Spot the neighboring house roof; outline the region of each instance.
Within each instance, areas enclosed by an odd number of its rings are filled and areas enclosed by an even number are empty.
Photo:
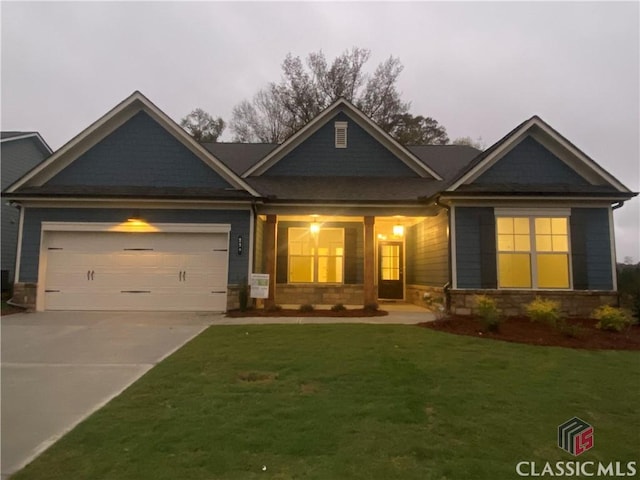
[[[177,124],[139,91],[135,92],[79,134],[58,150],[45,161],[29,172],[7,189],[7,193],[14,193],[23,187],[32,186],[42,186],[48,181],[88,150],[114,131],[138,112],[143,111],[150,116],[193,153],[220,175],[228,182],[235,187],[246,191],[255,197],[260,196],[247,183],[195,140]]]
[[[51,154],[53,151],[37,131],[24,132],[22,131],[2,131],[0,134],[0,142],[3,143],[25,139],[29,139],[30,138],[36,141],[44,152]]]
[[[422,177],[431,177],[439,180],[443,179],[435,171],[422,162],[408,149],[398,142],[356,107],[345,99],[341,98],[320,113],[312,120],[269,153],[257,163],[244,172],[243,178],[260,175],[269,169],[326,124],[331,118],[339,112],[344,112],[362,128],[390,151],[400,160],[412,170]]]
[[[457,191],[462,187],[471,183],[499,161],[508,151],[514,147],[527,136],[532,136],[553,145],[558,153],[559,157],[578,173],[585,177],[591,185],[587,190],[593,193],[602,193],[599,187],[604,183],[610,187],[610,191],[616,191],[631,194],[631,191],[597,163],[535,114],[534,116],[523,122],[469,163],[454,180],[450,182],[446,189],[447,192]],[[559,192],[564,191],[558,185]],[[519,190],[524,185],[518,184]]]

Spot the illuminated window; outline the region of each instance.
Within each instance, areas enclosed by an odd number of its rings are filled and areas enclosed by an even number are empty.
[[[344,229],[330,228],[322,228],[316,233],[312,233],[309,228],[289,228],[289,283],[343,283],[344,247]]]
[[[569,245],[568,222],[566,217],[496,217],[498,269],[498,283],[500,288],[520,288],[565,289],[570,288],[569,265]]]

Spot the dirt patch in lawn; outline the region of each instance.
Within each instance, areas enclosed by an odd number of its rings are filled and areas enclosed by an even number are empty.
[[[263,309],[253,309],[242,311],[238,310],[234,310],[227,312],[226,316],[231,318],[254,317],[335,317],[342,318],[365,317],[375,317],[388,315],[388,312],[381,310],[361,309],[350,309],[335,311],[324,309],[317,309],[310,311],[302,311],[295,309],[265,310]]]
[[[419,326],[449,333],[525,344],[563,347],[594,350],[606,349],[619,350],[640,350],[640,325],[637,324],[622,332],[601,331],[595,327],[597,320],[589,319],[574,319],[566,320],[567,324],[573,327],[575,336],[568,336],[550,325],[534,322],[527,318],[515,317],[508,318],[501,323],[498,332],[491,332],[484,330],[480,320],[474,317],[464,316],[451,316],[437,321],[419,324]]]

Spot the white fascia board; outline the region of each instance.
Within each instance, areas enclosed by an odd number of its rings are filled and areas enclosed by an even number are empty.
[[[580,160],[600,177],[621,192],[630,193],[631,191],[614,177],[605,170],[592,159],[572,144],[564,137],[557,132],[543,121],[537,121],[536,125],[547,134],[573,155]]]
[[[40,185],[49,180],[90,148],[142,110],[152,117],[194,154],[236,187],[246,191],[256,198],[261,195],[228,168],[228,167],[199,144],[170,118],[142,94],[136,91],[88,127],[62,147],[51,156],[8,188],[6,192],[11,193],[37,177]],[[68,155],[70,156],[64,163],[59,160]],[[93,134],[96,138],[90,141]]]
[[[479,176],[492,165],[514,145],[527,130],[529,130],[534,123],[534,118],[532,118],[518,130],[512,134],[510,138],[506,141],[498,148],[479,163],[468,172],[447,188],[446,191],[454,191],[463,184],[468,183]]]
[[[484,173],[521,140],[534,126],[540,129],[545,134],[582,163],[599,177],[615,188],[619,191],[625,193],[631,193],[631,191],[594,161],[538,117],[534,116],[515,132],[498,148],[484,159],[477,165],[454,183],[448,187],[446,191],[454,191],[462,185],[470,183]]]
[[[517,196],[513,195],[495,196],[485,196],[479,195],[475,196],[463,195],[443,195],[441,200],[452,201],[450,200],[461,201],[488,202],[505,201],[532,202],[541,201],[539,200],[565,203],[568,201],[593,202],[606,202],[608,203],[626,201],[635,196],[631,194],[628,198],[612,197],[604,196],[600,197],[580,196],[571,196],[562,194],[561,196],[539,195],[541,196]]]
[[[29,181],[43,172],[74,148],[81,144],[83,140],[86,140],[91,134],[105,125],[128,106],[134,102],[138,98],[139,92],[135,92],[121,102],[104,115],[94,122],[65,144],[46,160],[38,165],[10,186],[5,192],[12,193],[29,182]]]
[[[411,152],[393,138],[368,117],[348,101],[341,98],[328,107],[260,161],[243,173],[242,177],[246,178],[254,174],[262,174],[323,126],[326,120],[342,107],[355,117],[355,121],[378,141],[386,146],[410,168],[423,177],[425,173],[437,180],[443,180],[437,173],[425,165]]]
[[[53,153],[52,149],[49,146],[38,132],[33,132],[25,134],[8,138],[0,139],[0,143],[4,143],[19,140],[35,137],[48,152],[49,154]]]

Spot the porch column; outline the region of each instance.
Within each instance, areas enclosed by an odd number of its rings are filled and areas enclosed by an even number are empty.
[[[276,304],[276,300],[275,296],[276,286],[276,233],[277,215],[267,215],[266,222],[263,234],[263,250],[265,257],[265,265],[266,273],[269,274],[269,286],[268,297],[265,301],[265,309],[273,308]]]
[[[375,289],[375,234],[374,230],[375,218],[374,216],[365,216],[364,219],[364,305],[376,303],[377,299],[377,295]]]

